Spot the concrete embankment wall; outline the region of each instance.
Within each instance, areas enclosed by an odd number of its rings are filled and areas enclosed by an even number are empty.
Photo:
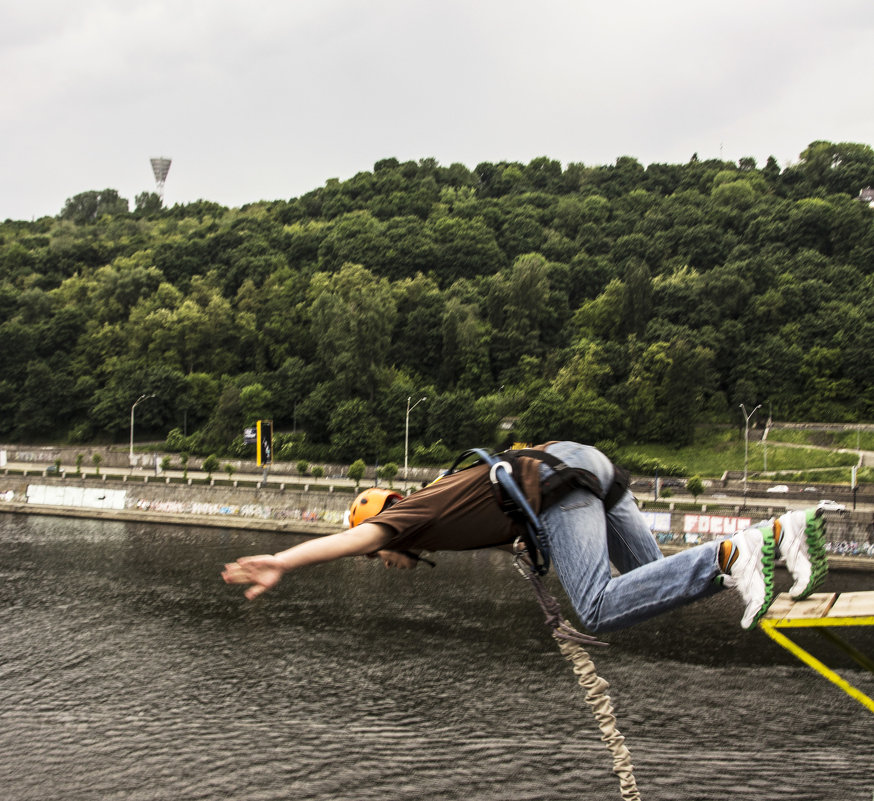
[[[284,485],[250,486],[235,486],[230,482],[211,484],[168,483],[160,480],[137,481],[57,478],[40,476],[0,475],[0,511],[170,523],[209,525],[302,533],[321,534],[339,530],[353,495],[347,488],[317,492],[302,488],[287,489]]]
[[[354,496],[354,488],[344,487],[275,484],[243,486],[236,482],[217,480],[209,484],[196,481],[180,483],[152,477],[120,478],[81,478],[10,474],[0,474],[0,512],[50,515],[274,531],[318,536],[342,529],[344,515]],[[642,511],[663,548],[669,551],[727,535],[782,511],[770,508],[744,513],[701,509],[700,513],[678,510],[653,511],[645,507]],[[874,536],[870,513],[827,513],[828,533],[834,560],[874,569]]]

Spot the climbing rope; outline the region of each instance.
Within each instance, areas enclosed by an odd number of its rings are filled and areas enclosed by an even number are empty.
[[[578,631],[562,618],[559,603],[544,587],[532,564],[524,552],[518,549],[518,543],[514,561],[521,575],[529,582],[545,615],[545,622],[549,626],[563,656],[571,662],[579,683],[586,692],[586,702],[590,705],[602,735],[602,739],[613,758],[613,771],[619,777],[621,797],[627,801],[640,801],[640,796],[633,773],[630,753],[624,742],[625,738],[617,728],[610,697],[607,693],[609,683],[597,675],[594,663],[582,644],[601,646],[608,645]]]

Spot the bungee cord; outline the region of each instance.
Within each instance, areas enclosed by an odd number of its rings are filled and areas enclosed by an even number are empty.
[[[593,661],[583,645],[602,646],[606,644],[589,635],[579,632],[562,617],[558,600],[548,592],[524,551],[518,550],[518,540],[514,563],[522,576],[529,582],[544,613],[546,623],[552,630],[552,634],[563,656],[572,663],[579,684],[586,692],[585,699],[591,708],[602,735],[601,739],[613,758],[613,771],[619,777],[621,797],[627,801],[640,801],[641,797],[636,784],[630,752],[625,744],[625,737],[618,731],[610,697],[607,693],[610,684],[598,675]]]

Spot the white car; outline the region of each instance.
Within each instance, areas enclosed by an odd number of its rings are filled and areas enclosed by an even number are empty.
[[[831,500],[824,499],[819,501],[818,507],[828,511],[834,511],[841,512],[846,511],[846,506],[842,504],[835,502]]]
[[[767,489],[766,492],[771,493],[788,493],[790,488],[786,485],[776,485]]]

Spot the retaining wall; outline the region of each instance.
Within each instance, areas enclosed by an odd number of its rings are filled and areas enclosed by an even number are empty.
[[[174,483],[152,478],[125,479],[73,478],[0,474],[0,511],[152,522],[257,529],[319,535],[339,530],[355,492],[346,487],[334,489],[299,487],[289,488],[284,485],[235,486],[230,482],[208,484],[192,483]],[[745,511],[708,510],[703,505],[700,512],[643,509],[644,517],[663,547],[684,547],[725,536],[783,511],[772,507]],[[827,529],[831,553],[846,557],[857,557],[874,564],[874,521],[870,512],[826,512]]]
[[[159,480],[139,481],[102,480],[94,478],[72,479],[32,476],[0,475],[0,511],[85,516],[255,528],[304,533],[322,533],[339,530],[353,494],[345,490],[315,492],[305,489],[288,489],[281,485],[258,487],[233,486],[229,483],[216,485],[167,483]]]

